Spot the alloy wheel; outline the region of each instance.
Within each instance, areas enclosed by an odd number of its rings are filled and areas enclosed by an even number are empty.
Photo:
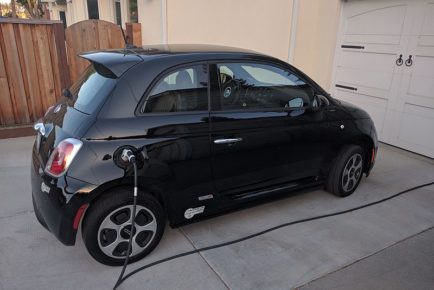
[[[361,154],[357,153],[354,153],[348,160],[344,168],[342,175],[342,187],[345,192],[348,192],[354,189],[360,179],[362,175],[362,165],[363,163]]]
[[[135,220],[135,227],[132,229],[131,218],[133,206],[131,205],[127,205],[116,209],[106,216],[99,227],[98,234],[98,244],[102,252],[109,257],[117,259],[124,259],[127,253],[129,238],[131,234],[133,235],[131,251],[131,256],[134,256],[142,252],[150,245],[156,234],[157,228],[157,224],[155,216],[150,210],[143,206],[137,204]]]

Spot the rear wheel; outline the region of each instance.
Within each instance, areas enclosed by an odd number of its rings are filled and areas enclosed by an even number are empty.
[[[104,264],[109,265],[123,265],[127,252],[129,238],[132,233],[133,236],[129,262],[134,262],[144,257],[152,251],[160,241],[164,231],[165,221],[164,211],[158,201],[151,195],[144,193],[139,193],[136,210],[135,225],[133,229],[131,222],[133,203],[132,189],[124,188],[116,188],[105,194],[90,207],[83,222],[83,237],[87,250],[95,259]]]
[[[330,170],[325,186],[326,190],[338,196],[343,197],[348,196],[354,192],[360,183],[363,174],[364,162],[364,151],[359,145],[348,145],[341,150],[334,162]]]

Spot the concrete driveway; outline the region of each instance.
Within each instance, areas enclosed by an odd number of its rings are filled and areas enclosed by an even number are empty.
[[[401,242],[428,230],[434,226],[434,186],[429,186],[408,193],[386,202],[346,214],[282,228],[240,243],[181,258],[158,265],[132,276],[119,289],[289,289],[298,287],[316,289],[331,287],[333,281],[349,275],[338,276],[340,269],[350,265],[357,265],[357,261],[370,257]],[[0,289],[112,289],[121,268],[109,267],[99,264],[88,255],[80,236],[75,247],[65,247],[59,242],[36,221],[31,205],[29,168],[32,137],[0,140]],[[376,165],[370,177],[363,180],[355,194],[345,199],[338,198],[321,190],[289,195],[286,198],[176,229],[167,229],[160,245],[146,258],[130,266],[128,271],[150,262],[182,252],[238,238],[287,222],[342,210],[374,201],[414,186],[434,181],[434,161],[385,145],[381,145]],[[433,267],[433,258],[427,267]]]

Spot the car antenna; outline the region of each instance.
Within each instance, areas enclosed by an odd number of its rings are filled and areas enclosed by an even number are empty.
[[[128,43],[128,36],[126,36],[124,31],[121,25],[119,25],[119,26],[121,30],[122,34],[125,44],[125,48],[127,49],[131,49],[138,48],[135,45],[131,44]]]

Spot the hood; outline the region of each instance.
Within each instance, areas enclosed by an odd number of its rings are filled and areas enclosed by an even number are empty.
[[[340,100],[335,100],[338,101],[341,107],[349,114],[354,118],[357,119],[369,119],[371,118],[367,112],[359,107],[348,102]]]

